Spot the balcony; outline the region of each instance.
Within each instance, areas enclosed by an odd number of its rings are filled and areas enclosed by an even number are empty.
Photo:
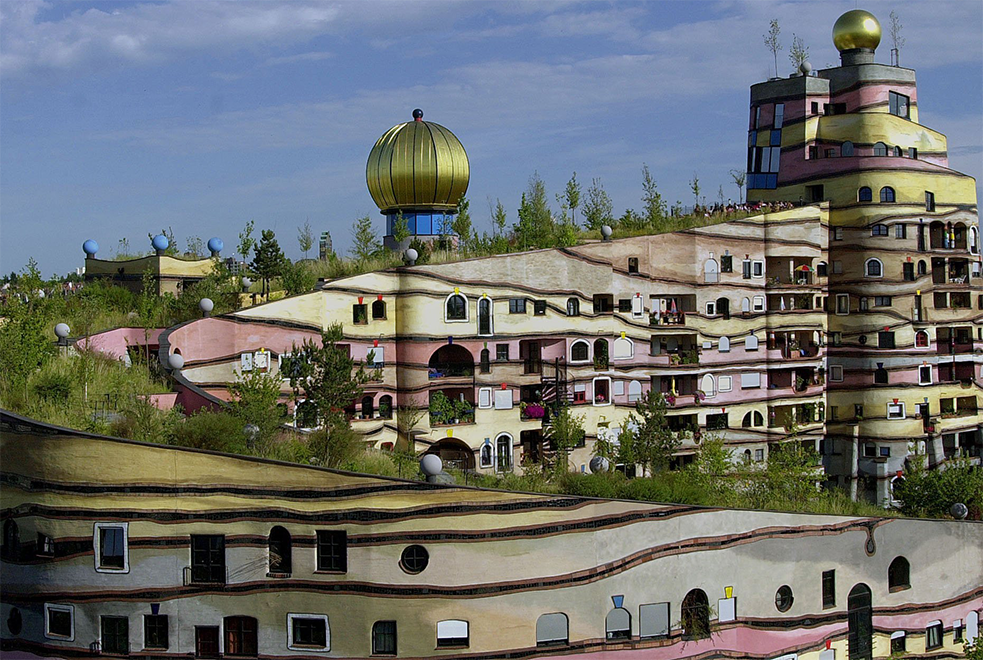
[[[789,287],[810,286],[814,285],[814,274],[812,266],[812,260],[807,258],[768,257],[766,261],[766,275],[768,287]]]

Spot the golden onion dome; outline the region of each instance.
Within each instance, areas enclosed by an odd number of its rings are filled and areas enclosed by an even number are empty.
[[[881,41],[881,27],[877,19],[868,11],[856,9],[847,12],[838,18],[834,25],[832,35],[835,47],[841,52],[859,48],[875,50]]]
[[[377,141],[369,154],[366,170],[367,186],[374,201],[384,213],[401,210],[454,209],[469,186],[469,161],[463,145],[451,131],[436,123],[422,121],[423,112],[417,109],[412,112],[414,120],[396,125],[384,133]]]

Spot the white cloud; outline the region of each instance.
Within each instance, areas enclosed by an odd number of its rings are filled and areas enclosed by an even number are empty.
[[[265,64],[269,66],[321,61],[333,57],[333,53],[325,51],[311,51],[288,56],[273,57],[266,59]]]

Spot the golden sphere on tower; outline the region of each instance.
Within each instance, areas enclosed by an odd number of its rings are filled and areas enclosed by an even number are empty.
[[[834,45],[841,52],[861,48],[875,50],[881,39],[881,27],[877,19],[868,11],[856,9],[847,12],[840,16],[834,25],[832,33]]]
[[[383,213],[401,211],[424,210],[453,210],[467,190],[469,182],[469,161],[463,145],[451,131],[436,123],[423,121],[423,112],[418,109],[413,111],[413,120],[392,127],[379,138],[370,152],[366,168],[367,186],[374,201]]]

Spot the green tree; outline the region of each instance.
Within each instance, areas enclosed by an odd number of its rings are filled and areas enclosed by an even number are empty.
[[[186,256],[197,258],[204,256],[205,244],[201,238],[197,236],[192,236],[187,239],[187,248],[185,252]]]
[[[626,209],[622,216],[617,221],[618,226],[627,230],[639,230],[647,225],[647,220],[632,209]]]
[[[308,268],[308,262],[300,262],[292,263],[287,260],[284,263],[280,276],[282,285],[288,295],[295,295],[307,292],[313,290],[317,284],[317,276],[309,266]]]
[[[238,375],[238,379],[227,386],[230,396],[229,413],[240,421],[240,428],[253,423],[259,430],[256,439],[258,445],[262,448],[268,447],[281,424],[285,421],[285,409],[279,406],[281,376],[263,372],[259,370],[252,370]]]
[[[527,191],[523,193],[518,214],[519,222],[513,227],[521,249],[552,247],[554,240],[554,225],[552,213],[549,207],[548,198],[545,183],[535,172],[529,180]]]
[[[584,417],[574,415],[569,406],[561,406],[553,415],[546,436],[556,454],[553,468],[554,476],[561,476],[569,470],[569,456],[571,451],[585,440]]]
[[[371,218],[367,215],[363,215],[355,220],[352,227],[353,239],[353,244],[350,252],[355,259],[360,262],[365,262],[379,254],[381,249],[381,245],[377,234],[373,228]]]
[[[596,230],[606,224],[613,224],[613,204],[608,194],[598,178],[594,178],[588,190],[583,212],[586,228]]]
[[[571,211],[573,224],[576,225],[576,211],[580,204],[581,194],[581,185],[576,178],[576,172],[573,172],[571,179],[567,182],[564,193],[565,202],[567,206]]]
[[[306,220],[303,226],[298,228],[298,240],[299,246],[304,255],[304,259],[307,260],[309,251],[313,248],[315,237],[311,226],[309,220]]]
[[[14,386],[25,385],[28,377],[43,366],[55,353],[53,326],[48,328],[48,319],[42,312],[44,301],[37,293],[41,288],[41,277],[35,261],[30,259],[26,268],[15,278],[16,284],[4,309],[5,322],[0,325],[0,362],[3,366],[1,371],[3,380]]]
[[[983,516],[983,472],[962,458],[948,462],[944,469],[927,470],[914,461],[904,475],[905,479],[897,481],[894,490],[894,497],[899,501],[902,514],[913,516],[924,516],[940,518],[949,517],[951,506],[956,503],[963,503],[970,509],[970,519],[980,520]]]
[[[744,170],[730,169],[730,175],[734,182],[739,188],[739,203],[743,203],[743,191],[746,180],[746,173]]]
[[[245,225],[243,230],[238,235],[239,241],[237,249],[237,253],[241,256],[243,262],[247,261],[256,243],[253,233],[255,224],[251,219]]]
[[[636,403],[636,412],[639,418],[636,434],[635,450],[638,462],[649,472],[654,472],[668,468],[674,455],[681,443],[680,433],[671,430],[666,419],[667,402],[661,393],[650,389]]]
[[[644,221],[656,231],[660,231],[664,230],[667,213],[667,207],[666,203],[658,191],[656,183],[651,174],[647,164],[643,164],[642,172],[643,204],[643,213]]]
[[[764,42],[769,51],[773,53],[775,68],[775,76],[778,77],[777,54],[783,48],[779,39],[780,32],[780,28],[778,19],[771,19],[769,32],[763,35]]]
[[[493,229],[496,234],[500,236],[504,235],[507,221],[507,215],[505,207],[500,200],[496,200],[496,205],[492,217]]]
[[[770,508],[791,509],[800,508],[816,496],[818,475],[816,469],[818,457],[815,451],[804,447],[801,443],[795,440],[797,430],[793,427],[782,444],[774,445],[769,448],[767,461],[763,467],[751,466],[747,473],[746,500],[751,508]]]
[[[254,247],[255,255],[250,267],[263,279],[263,288],[262,292],[264,296],[268,295],[270,289],[269,284],[272,279],[281,275],[287,260],[277,241],[273,230],[262,230],[260,243]]]
[[[802,64],[808,61],[809,57],[809,48],[805,45],[803,40],[793,33],[793,38],[789,53],[789,58],[792,64],[794,71],[798,72]]]
[[[694,213],[696,212],[696,208],[700,206],[700,194],[701,190],[697,173],[694,172],[693,178],[689,183],[691,191],[694,195],[695,202],[694,209]]]
[[[469,200],[463,195],[458,202],[457,213],[452,221],[451,228],[454,234],[458,236],[460,250],[467,252],[473,247],[474,239],[474,232],[471,218],[469,210]]]
[[[342,325],[335,323],[322,332],[320,344],[307,338],[300,347],[294,346],[292,366],[289,377],[295,400],[301,391],[306,400],[314,405],[321,425],[328,427],[342,427],[348,425],[344,410],[361,396],[367,376],[361,364],[356,367],[355,361],[338,344],[343,338]]]
[[[397,245],[402,245],[404,241],[410,238],[411,234],[409,230],[407,219],[403,215],[401,211],[398,211],[393,222],[393,238]]]

